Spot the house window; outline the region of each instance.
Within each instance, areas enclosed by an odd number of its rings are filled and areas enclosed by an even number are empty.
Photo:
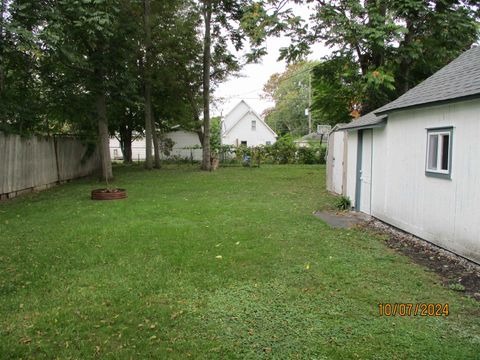
[[[447,178],[451,178],[452,145],[453,128],[439,128],[435,129],[427,129],[427,147],[426,170],[426,175],[436,177]]]
[[[256,120],[252,120],[251,123],[251,129],[252,131],[256,131]]]
[[[266,141],[266,145],[271,145],[271,141]]]
[[[247,141],[241,141],[241,146],[247,146]]]

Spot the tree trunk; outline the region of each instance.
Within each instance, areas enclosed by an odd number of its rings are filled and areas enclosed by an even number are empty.
[[[145,54],[144,77],[144,95],[145,117],[146,152],[145,168],[149,169],[153,169],[152,148],[152,121],[151,90],[150,65],[151,39],[150,14],[151,11],[150,6],[150,0],[144,0],[144,20],[145,42],[146,54]]]
[[[193,114],[193,122],[195,126],[199,126],[195,131],[196,132],[202,147],[203,149],[204,139],[204,134],[201,127],[200,128],[200,119],[199,115],[200,109],[199,109],[196,101],[195,96],[191,91],[189,91],[188,96],[189,103]]]
[[[96,99],[96,108],[98,124],[98,142],[100,153],[102,175],[102,179],[106,181],[108,186],[108,181],[113,178],[110,153],[109,142],[108,122],[107,118],[106,109],[106,98],[105,94],[103,90],[97,90]]]
[[[154,168],[159,169],[161,168],[161,164],[160,151],[159,141],[156,130],[156,124],[154,118],[154,116],[151,116],[152,124],[152,134],[154,153]]]
[[[131,164],[133,160],[132,157],[132,130],[126,125],[125,125],[120,128],[120,144],[123,157],[123,162],[126,164]]]
[[[410,86],[410,70],[412,65],[412,61],[410,57],[404,55],[400,57],[399,72],[396,78],[396,87],[397,95],[400,96],[409,90]],[[413,21],[407,18],[406,23],[407,32],[405,34],[403,39],[400,44],[400,47],[404,49],[408,49],[412,42],[414,37],[414,30],[415,32]]]
[[[201,130],[197,130],[196,132],[199,139],[199,141],[203,149],[204,141],[204,134],[202,130],[200,129]]]
[[[210,103],[210,79],[211,57],[211,25],[212,7],[211,0],[204,0],[204,6],[203,13],[205,29],[204,40],[203,67],[203,109],[204,113],[203,126],[203,131],[204,135],[203,140],[203,145],[202,170],[211,171],[211,162],[210,139],[210,111],[209,107]]]
[[[4,33],[4,19],[6,7],[6,0],[1,0],[0,3],[0,97],[3,93],[5,80],[4,74],[4,70],[3,66],[4,62],[4,48],[5,44]]]
[[[367,0],[366,5],[368,13],[368,25],[374,30],[378,28],[382,28],[385,26],[386,16],[386,2],[383,0]],[[378,68],[384,65],[385,44],[378,45],[376,42],[372,44],[370,51],[370,58],[371,64],[374,68]]]

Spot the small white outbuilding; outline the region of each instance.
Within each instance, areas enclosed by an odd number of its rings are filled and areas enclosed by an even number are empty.
[[[222,120],[221,133],[222,145],[229,145],[238,146],[243,145],[248,146],[269,145],[274,143],[277,137],[276,133],[261,119],[260,115],[256,112],[242,99]]]
[[[423,82],[394,101],[348,124],[334,128],[329,139],[329,154],[327,158],[327,187],[330,191],[350,197],[355,210],[363,212],[480,264],[480,51],[480,47],[475,46]]]
[[[197,161],[202,161],[202,153],[201,144],[197,133],[196,132],[184,130],[178,127],[177,129],[164,133],[162,138],[167,138],[173,140],[173,148],[172,148],[169,156],[162,154],[162,159],[168,159],[173,157]],[[132,142],[132,161],[144,161],[146,156],[146,141],[144,137],[136,137]],[[115,136],[110,139],[110,153],[112,160],[122,160],[123,156],[119,140]]]

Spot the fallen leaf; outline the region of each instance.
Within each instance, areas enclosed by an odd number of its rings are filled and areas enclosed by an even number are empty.
[[[216,258],[217,259],[221,259],[224,258],[220,255],[217,255]]]
[[[20,343],[24,344],[28,344],[31,343],[31,338],[27,337],[20,339]]]
[[[182,310],[180,311],[179,311],[175,313],[174,312],[171,316],[171,320],[173,320],[177,318],[178,316],[182,315],[184,311]]]

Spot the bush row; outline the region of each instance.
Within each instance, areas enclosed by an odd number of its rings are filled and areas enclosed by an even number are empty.
[[[247,165],[259,165],[262,163],[285,164],[325,164],[326,160],[326,147],[318,143],[312,143],[307,147],[298,147],[289,134],[280,138],[272,145],[262,145],[254,147],[240,146],[241,147],[227,146],[221,146],[218,150],[219,159],[223,162],[228,161],[237,162],[241,162]]]

